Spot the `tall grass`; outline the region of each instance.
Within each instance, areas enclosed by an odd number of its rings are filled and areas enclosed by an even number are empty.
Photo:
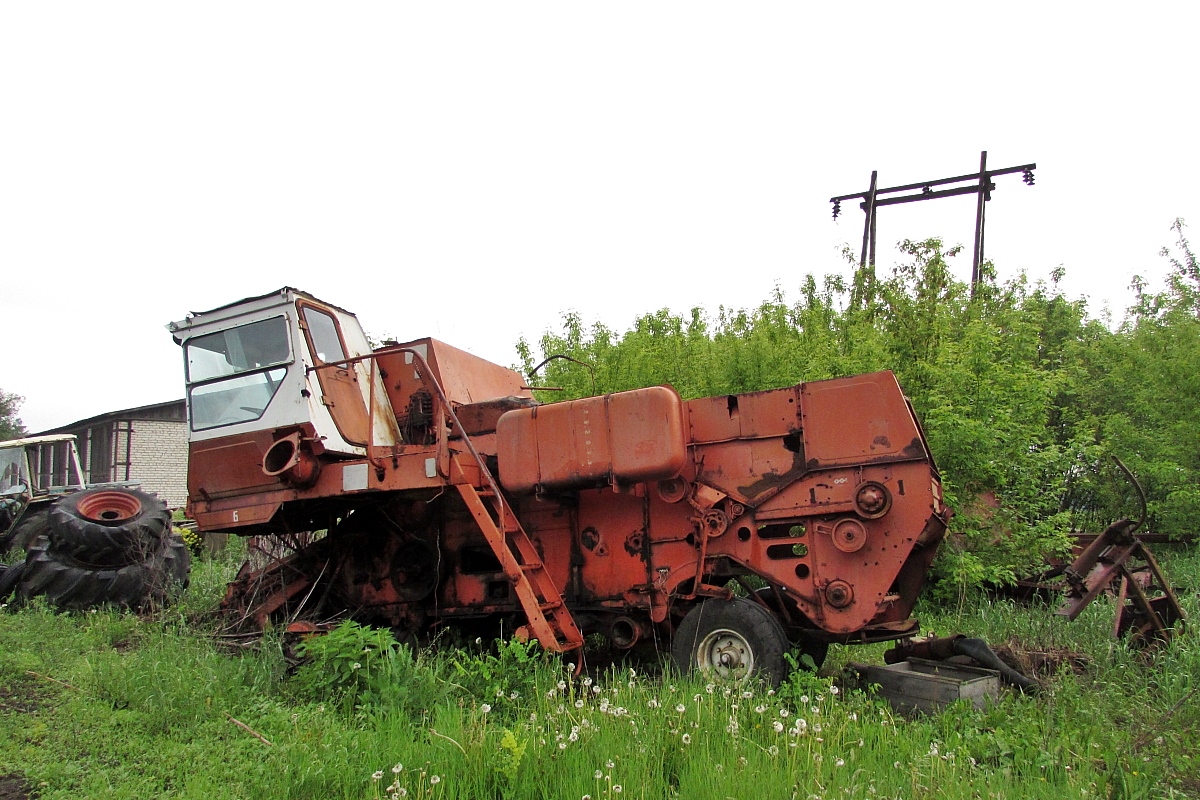
[[[1082,654],[1090,666],[1079,674],[1063,666],[1040,697],[1007,695],[983,711],[958,706],[936,716],[905,720],[869,693],[854,690],[839,671],[846,661],[878,660],[880,647],[835,650],[821,677],[800,670],[775,692],[756,685],[721,685],[661,673],[655,663],[574,677],[568,665],[515,644],[413,652],[383,643],[388,659],[366,652],[342,681],[328,669],[336,652],[289,677],[278,640],[268,637],[258,649],[232,656],[218,650],[197,614],[214,602],[229,565],[201,562],[186,605],[146,618],[109,610],[67,616],[35,604],[0,619],[0,773],[19,771],[39,787],[40,797],[435,798],[665,798],[1176,797],[1197,795],[1200,707],[1193,694],[1200,671],[1200,644],[1190,631],[1148,658],[1108,639],[1109,611],[1099,602],[1074,624],[1053,616],[1050,609],[970,597],[954,608],[925,607],[926,628]],[[1200,558],[1193,550],[1163,558],[1176,584],[1200,586]],[[1190,617],[1200,615],[1195,588],[1183,596]],[[13,697],[37,706],[22,711]]]

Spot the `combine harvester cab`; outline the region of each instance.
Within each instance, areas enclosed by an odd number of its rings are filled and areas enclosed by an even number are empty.
[[[581,648],[585,634],[602,633],[616,648],[669,640],[679,668],[733,677],[755,674],[775,683],[785,674],[784,653],[794,644],[819,664],[829,643],[871,642],[910,636],[918,627],[910,614],[950,515],[922,431],[892,373],[881,372],[760,392],[683,401],[670,387],[656,387],[547,405],[537,405],[519,374],[429,338],[372,350],[353,315],[291,288],[186,318],[169,326],[186,359],[190,429],[189,508],[201,529],[276,536],[295,550],[258,569],[245,568],[231,587],[225,606],[249,625],[346,613],[418,636],[444,625],[509,620],[548,649],[563,652]]]

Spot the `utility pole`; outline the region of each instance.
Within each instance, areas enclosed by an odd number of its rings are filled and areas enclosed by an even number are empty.
[[[981,151],[979,173],[909,184],[881,189],[877,187],[878,172],[872,170],[869,189],[863,192],[832,197],[830,201],[833,205],[833,219],[837,219],[841,212],[841,201],[861,199],[860,207],[865,213],[863,240],[860,258],[860,268],[869,264],[874,268],[876,251],[876,220],[878,208],[884,206],[975,193],[977,197],[971,284],[973,297],[981,280],[980,272],[984,257],[985,205],[995,187],[992,178],[1008,174],[1022,173],[1023,181],[1028,185],[1033,186],[1035,163],[995,170],[987,170],[987,151]],[[891,194],[920,189],[919,193],[887,197]],[[934,186],[945,186],[949,188],[934,190]]]

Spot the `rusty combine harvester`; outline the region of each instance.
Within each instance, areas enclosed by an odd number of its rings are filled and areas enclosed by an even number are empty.
[[[780,680],[791,644],[820,661],[829,644],[888,640],[909,636],[919,627],[910,614],[951,513],[943,504],[938,474],[912,409],[890,371],[757,392],[684,401],[672,388],[661,386],[540,406],[519,374],[433,339],[372,349],[353,314],[291,288],[194,315],[168,326],[185,353],[190,430],[189,509],[201,530],[272,536],[294,544],[304,532],[329,532],[262,568],[245,568],[231,586],[225,607],[253,626],[344,612],[419,637],[448,624],[509,620],[551,652],[577,651],[588,634],[601,633],[617,648],[669,641],[680,668]],[[730,585],[737,581],[749,597],[735,597]]]

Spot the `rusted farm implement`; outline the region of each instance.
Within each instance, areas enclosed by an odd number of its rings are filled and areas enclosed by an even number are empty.
[[[443,627],[509,620],[548,650],[564,652],[582,648],[586,634],[600,633],[619,649],[647,640],[669,643],[679,667],[727,675],[756,674],[777,682],[785,671],[784,653],[796,643],[819,664],[829,644],[889,640],[911,635],[919,627],[910,614],[951,513],[942,502],[939,477],[915,415],[890,371],[757,392],[684,401],[671,387],[655,387],[541,406],[519,374],[430,338],[372,350],[354,315],[292,288],[189,316],[169,326],[185,357],[190,428],[189,509],[201,529],[286,539],[304,534],[310,543],[237,576],[225,607],[248,627],[344,612],[420,638]]]

